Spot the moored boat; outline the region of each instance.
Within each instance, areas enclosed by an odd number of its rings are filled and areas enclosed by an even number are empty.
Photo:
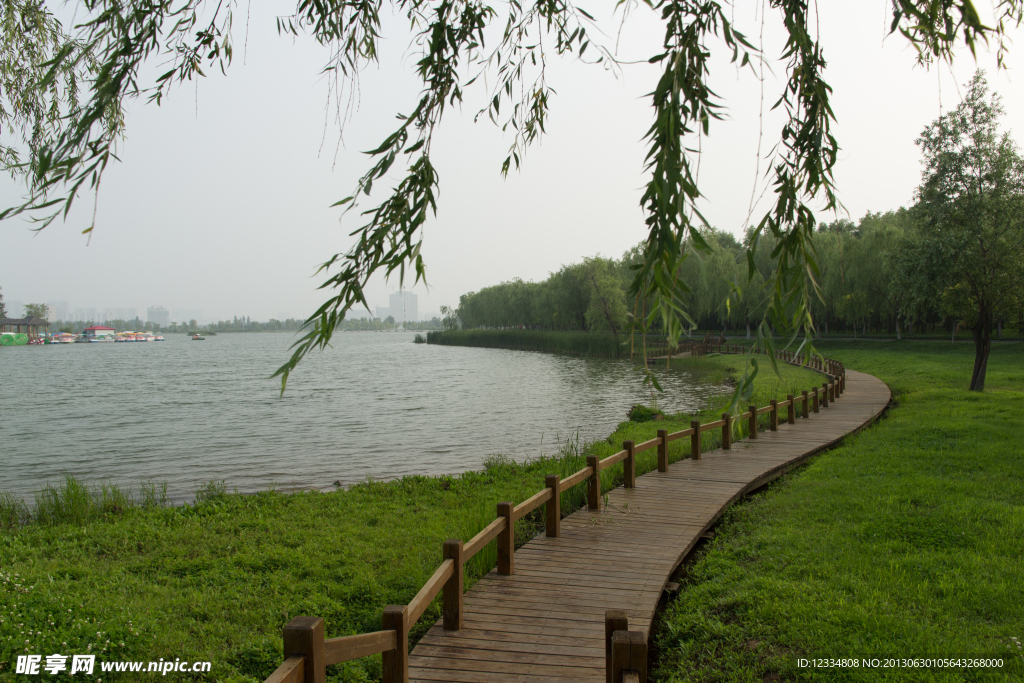
[[[193,340],[205,340],[205,337],[201,334],[197,333],[190,338]]]

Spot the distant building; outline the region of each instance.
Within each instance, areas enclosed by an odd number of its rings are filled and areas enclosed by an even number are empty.
[[[49,319],[51,322],[56,321],[69,321],[71,310],[67,301],[49,301],[47,305],[49,313]]]
[[[379,306],[375,308],[375,315],[377,319],[383,320],[392,315],[390,307],[381,307]]]
[[[417,306],[418,298],[416,294],[408,291],[401,290],[390,295],[390,315],[394,317],[395,321],[400,324],[406,321],[418,321]]]
[[[72,315],[73,320],[79,321],[98,322],[97,308],[82,308],[80,307],[73,310]]]
[[[147,321],[163,327],[170,325],[170,312],[164,306],[155,306],[147,308]]]
[[[24,314],[24,302],[19,300],[11,300],[6,302],[6,306],[5,306],[7,315],[11,318],[21,318]]]
[[[137,309],[133,307],[128,307],[126,308],[111,308],[103,309],[99,317],[95,318],[97,320],[123,320],[125,321],[137,319]]]
[[[86,328],[82,331],[88,340],[106,340],[113,341],[116,330],[110,327],[99,325]]]

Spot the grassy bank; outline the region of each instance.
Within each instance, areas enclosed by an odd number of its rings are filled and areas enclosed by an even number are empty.
[[[493,518],[498,500],[521,501],[542,488],[546,473],[569,474],[583,467],[585,454],[611,455],[625,439],[641,441],[654,437],[658,428],[686,429],[692,415],[671,415],[660,421],[623,422],[607,440],[589,444],[567,443],[550,457],[521,465],[492,456],[483,470],[450,477],[408,477],[397,481],[365,483],[340,492],[238,495],[216,485],[204,487],[194,504],[168,508],[157,487],[146,487],[135,494],[109,486],[92,489],[72,480],[42,493],[31,511],[10,499],[0,505],[0,517],[7,525],[0,536],[0,681],[14,680],[13,661],[18,653],[97,653],[101,659],[145,661],[178,657],[213,661],[213,671],[202,680],[262,681],[281,660],[280,627],[296,614],[323,616],[328,637],[377,630],[385,605],[407,603],[441,560],[441,541],[454,537],[468,539]],[[816,383],[818,375],[786,367],[782,379],[764,373],[757,384],[758,402]],[[329,668],[331,681],[362,681],[380,678],[379,656]],[[735,356],[675,361],[679,366],[724,381],[737,373]],[[517,524],[517,543],[524,543],[543,526],[541,510]],[[493,546],[468,568],[470,583],[494,565]],[[585,503],[582,485],[562,496],[564,514]],[[412,634],[415,641],[441,612],[435,602]],[[602,472],[606,491],[621,481],[621,465]],[[640,473],[656,468],[654,450],[637,457]],[[670,460],[685,456],[683,440],[670,447]],[[718,435],[708,434],[708,448]]]
[[[997,345],[992,352],[985,394],[966,391],[973,362],[973,346],[945,343],[824,342],[824,353],[887,381],[898,404],[884,420],[728,513],[716,538],[688,570],[680,596],[668,607],[659,639],[659,681],[927,681],[1024,680],[1024,450],[1020,438],[1020,411],[1024,397],[1024,345]],[[814,671],[797,666],[796,658],[969,656],[1000,655],[1016,668],[984,671],[846,668]]]

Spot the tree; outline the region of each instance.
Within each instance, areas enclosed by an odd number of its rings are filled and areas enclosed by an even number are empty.
[[[925,169],[917,193],[918,233],[907,260],[931,275],[928,284],[946,312],[971,327],[975,345],[975,360],[969,389],[983,392],[991,343],[991,333],[997,316],[1014,314],[1020,309],[1024,284],[1024,160],[1009,134],[998,130],[998,119],[1004,112],[998,95],[990,95],[983,72],[978,71],[970,83],[964,98],[956,110],[934,121],[916,142],[923,152]]]
[[[350,251],[331,256],[322,265],[325,288],[334,292],[308,319],[291,358],[278,370],[283,386],[294,367],[313,348],[325,348],[349,308],[367,305],[363,287],[376,272],[404,280],[409,267],[417,282],[426,278],[421,251],[422,229],[435,210],[440,181],[432,160],[432,144],[446,109],[460,105],[472,84],[487,89],[481,114],[515,135],[500,172],[519,166],[524,149],[543,134],[552,90],[544,78],[547,60],[559,55],[619,69],[615,55],[600,40],[617,32],[601,25],[583,9],[562,0],[508,1],[498,8],[472,0],[392,0],[390,9],[381,2],[299,0],[294,15],[277,20],[280,33],[309,33],[331,52],[324,72],[337,79],[352,79],[378,56],[381,9],[406,16],[417,32],[411,51],[419,53],[416,69],[423,86],[417,106],[399,116],[398,127],[370,152],[372,164],[351,193],[334,205],[354,209],[392,172],[401,176],[380,203],[353,214],[367,216]],[[81,24],[70,49],[63,49],[16,87],[13,97],[43,91],[60,74],[95,60],[88,97],[67,116],[43,120],[43,142],[26,172],[27,197],[0,214],[0,219],[18,215],[38,216],[43,226],[68,211],[83,185],[98,191],[104,169],[114,155],[121,106],[126,98],[144,96],[158,104],[174,84],[202,76],[204,67],[226,71],[232,61],[233,4],[210,0],[79,0]],[[648,230],[643,262],[634,275],[630,294],[646,303],[645,328],[658,318],[673,341],[694,324],[684,304],[689,289],[676,275],[693,250],[710,250],[700,232],[705,224],[694,204],[701,195],[695,166],[699,140],[722,115],[723,104],[710,88],[711,41],[719,41],[741,67],[761,57],[730,21],[729,7],[715,0],[644,0],[663,25],[663,37],[648,59],[663,71],[651,95],[652,125],[646,137],[648,181],[641,199]],[[779,134],[772,170],[775,202],[756,225],[755,232],[772,236],[778,245],[766,288],[770,293],[768,315],[775,326],[812,338],[815,259],[811,242],[816,222],[810,206],[817,203],[827,212],[838,207],[832,175],[840,146],[832,134],[831,88],[824,78],[826,60],[813,23],[816,15],[807,0],[770,0],[787,33],[785,85],[776,105],[788,118]],[[1019,23],[1024,15],[1024,0],[1001,0],[992,28],[984,25],[970,0],[894,0],[890,32],[899,32],[917,49],[919,61],[952,60],[954,46],[961,40],[973,51],[979,41],[997,40],[1000,64],[1005,49],[1004,24]],[[153,84],[139,82],[147,60],[169,64]],[[485,35],[501,36],[488,50]],[[755,262],[749,253],[748,274],[754,275]],[[620,3],[625,20],[632,4]]]
[[[627,312],[624,293],[616,273],[614,263],[610,260],[599,257],[585,258],[586,277],[590,287],[590,303],[585,315],[588,327],[592,330],[610,330],[615,337],[617,345],[619,333],[627,323]]]
[[[442,305],[440,308],[440,312],[442,316],[442,323],[445,330],[455,330],[459,328],[459,313],[457,309]]]
[[[24,317],[27,318],[36,317],[44,319],[47,319],[49,313],[47,304],[30,304],[32,303],[24,305]]]
[[[0,318],[4,318],[7,316],[6,309],[2,293],[0,290]]]

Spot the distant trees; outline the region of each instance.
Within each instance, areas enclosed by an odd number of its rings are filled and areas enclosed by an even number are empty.
[[[942,260],[920,246],[924,237],[919,209],[901,209],[884,213],[868,213],[857,222],[842,220],[819,224],[810,241],[818,257],[820,298],[813,298],[813,313],[821,335],[838,334],[855,337],[878,333],[900,337],[908,333],[950,333],[965,317],[964,286],[939,288],[940,276],[947,277]],[[468,328],[525,328],[573,331],[614,331],[628,330],[634,318],[643,319],[652,303],[641,298],[635,311],[626,306],[628,288],[642,245],[636,246],[617,260],[595,257],[564,266],[541,282],[509,281],[462,295],[458,309],[445,308],[447,321]],[[774,269],[771,256],[777,244],[771,235],[761,235],[754,257],[754,275],[749,278],[746,251],[753,234],[748,232],[741,244],[727,233],[705,228],[703,235],[711,250],[681,262],[678,278],[690,289],[683,302],[698,330],[738,330],[750,337],[753,326],[761,322],[771,295],[769,280]],[[1005,321],[1024,331],[1024,323],[1005,312],[1015,304],[1020,311],[1020,288],[1006,296],[1006,305],[1000,308]],[[664,333],[657,318],[647,332]],[[610,303],[606,316],[602,299]]]
[[[7,316],[6,309],[3,297],[2,291],[0,291],[0,318],[3,318]]]

